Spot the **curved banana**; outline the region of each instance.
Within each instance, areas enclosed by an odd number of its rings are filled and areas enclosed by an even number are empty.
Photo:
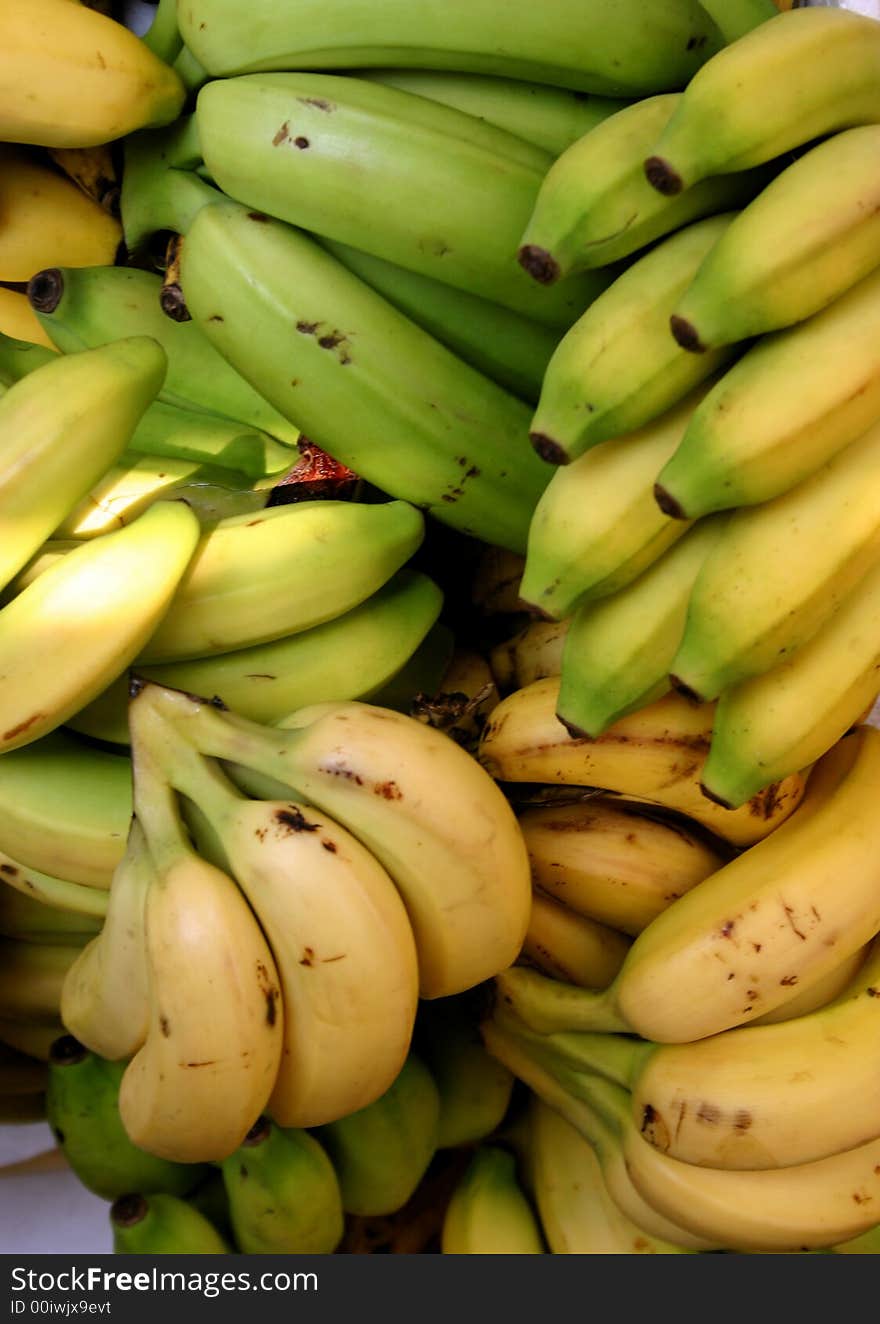
[[[96,348],[124,336],[144,335],[156,340],[166,353],[167,371],[157,397],[167,403],[232,420],[260,429],[290,445],[297,445],[299,431],[247,383],[212,345],[194,322],[176,322],[164,314],[159,303],[162,276],[134,267],[113,266],[71,267],[54,266],[33,274],[28,283],[28,297],[42,327],[65,357],[85,348]]]
[[[288,446],[277,441],[267,433],[217,416],[209,415],[156,400],[148,407],[128,443],[127,452],[145,456],[190,461],[231,471],[229,481],[275,477],[290,469],[295,462],[294,455]]]
[[[10,0],[0,7],[0,141],[59,147],[86,147],[110,142],[136,130],[173,121],[182,109],[186,90],[177,75],[126,26],[85,6],[65,0],[30,0],[26,8]]]
[[[479,993],[461,995],[420,1002],[414,1040],[419,1057],[427,1064],[439,1094],[439,1111],[436,1140],[438,1149],[458,1148],[473,1145],[490,1136],[502,1125],[511,1102],[514,1079],[506,1067],[488,1054],[482,1042],[478,1026]]]
[[[776,1024],[812,1013],[827,1006],[841,995],[851,983],[865,961],[871,946],[870,942],[849,955],[836,966],[821,977],[806,981],[798,994],[778,1007],[751,1021],[749,1026],[758,1026]]]
[[[585,604],[573,614],[565,640],[560,667],[560,685],[557,713],[571,734],[598,737],[616,721],[664,696],[670,688],[669,671],[684,632],[689,600],[695,579],[724,526],[724,516],[697,522],[635,580],[613,594]]]
[[[682,347],[696,353],[778,330],[800,322],[826,307],[880,264],[880,218],[880,190],[874,182],[873,169],[880,147],[880,124],[855,127],[833,135],[780,172],[740,214],[706,257],[678,302],[670,320],[673,336]],[[833,204],[816,209],[814,201],[824,193],[829,179],[834,179]],[[809,228],[803,225],[804,208],[812,208],[814,219]]]
[[[550,290],[534,284],[516,261],[516,246],[552,158],[549,153],[481,119],[397,88],[339,74],[280,72],[210,80],[199,92],[195,112],[200,146],[208,175],[227,197],[271,216],[475,294],[552,327],[568,327],[611,280],[611,272],[584,273]],[[402,195],[408,199],[404,209],[394,204]]]
[[[0,486],[0,586],[5,586],[122,452],[140,417],[161,386],[167,361],[161,348],[147,336],[132,336],[90,351],[57,355],[14,383],[0,401],[0,441],[4,458]]]
[[[529,408],[463,363],[345,269],[314,242],[288,226],[229,202],[201,208],[185,239],[181,268],[183,292],[195,321],[229,360],[328,453],[391,496],[410,501],[442,521],[492,543],[523,551],[533,509],[549,475],[527,444]]]
[[[263,727],[176,692],[148,684],[143,694],[204,754],[248,767],[283,782],[351,832],[387,869],[401,893],[416,940],[422,998],[448,996],[483,981],[516,959],[527,927],[531,892],[526,851],[510,804],[477,762],[449,737],[401,713],[359,702],[311,705],[285,721],[285,730]]]
[[[257,69],[321,67],[339,68],[389,64],[477,72],[526,79],[617,97],[635,96],[683,85],[721,42],[716,27],[694,0],[655,0],[648,12],[638,0],[625,0],[610,9],[599,0],[562,0],[549,13],[518,5],[507,18],[501,35],[495,0],[449,0],[441,12],[428,0],[396,0],[379,8],[367,0],[353,0],[342,15],[315,0],[258,0],[246,14],[232,0],[195,0],[179,13],[180,30],[187,46],[215,77]]]
[[[717,805],[700,791],[701,771],[709,748],[715,705],[696,705],[674,692],[618,721],[597,739],[571,736],[556,716],[560,681],[550,676],[508,696],[492,711],[477,756],[493,777],[502,782],[531,782],[592,787],[680,812],[735,846],[749,846],[773,833],[797,807],[804,792],[805,778],[800,772],[762,791],[744,806],[734,811]]]
[[[97,888],[49,876],[35,869],[24,866],[4,851],[0,851],[0,881],[8,886],[4,891],[16,891],[28,906],[42,906],[50,917],[82,917],[87,921],[101,921],[107,915],[108,895]],[[0,904],[5,915],[10,911],[10,900],[6,896]]]
[[[0,332],[0,383],[7,388],[45,363],[49,362],[58,355],[50,342],[48,348],[43,344],[38,344],[24,339],[20,339],[12,333]],[[11,290],[2,292],[11,294],[16,292]]]
[[[196,1255],[230,1253],[230,1248],[213,1224],[187,1200],[166,1192],[156,1192],[148,1195],[128,1192],[120,1196],[109,1208],[114,1254],[146,1254],[154,1256],[164,1254],[185,1254]]]
[[[880,769],[880,730],[860,725],[814,765],[801,807],[769,836],[732,860],[654,919],[633,944],[614,983],[601,993],[571,988],[525,970],[510,969],[495,978],[501,996],[522,1020],[536,1030],[612,1030],[633,1032],[659,1043],[685,1044],[743,1024],[783,1004],[805,985],[823,977],[880,931],[873,792]]]
[[[30,744],[0,757],[0,846],[15,869],[36,870],[54,881],[61,879],[90,888],[108,889],[115,868],[124,852],[132,809],[131,764],[129,758],[85,744],[61,729]],[[58,890],[37,877],[37,885],[44,894],[57,895]],[[8,868],[1,870],[6,881],[16,884],[20,876]]]
[[[464,1172],[457,1182],[445,1210],[441,1233],[441,1254],[546,1254],[539,1221],[517,1177],[515,1156],[501,1146],[485,1143],[475,1150]]]
[[[713,55],[691,79],[674,114],[645,161],[646,178],[662,193],[675,194],[710,175],[746,169],[778,157],[792,149],[842,129],[880,121],[880,96],[877,89],[877,72],[880,65],[880,34],[871,18],[844,10],[816,7],[782,12]],[[713,124],[713,133],[706,133],[706,124]]]
[[[531,621],[511,637],[495,645],[490,652],[490,663],[498,688],[505,693],[522,688],[536,680],[560,674],[564,647],[570,624],[570,619],[558,621],[536,619]]]
[[[799,485],[771,501],[733,512],[699,571],[691,593],[683,637],[669,669],[673,685],[698,700],[713,700],[729,687],[777,666],[810,640],[825,623],[833,619],[848,594],[880,563],[880,516],[872,497],[880,476],[880,422]]]
[[[585,988],[600,989],[608,986],[616,976],[631,944],[620,932],[583,915],[536,889],[533,893],[529,928],[524,941],[521,956],[531,965],[548,975]]]
[[[526,843],[534,885],[580,915],[626,934],[637,935],[663,910],[722,866],[725,857],[717,846],[711,846],[696,831],[648,815],[647,807],[616,803],[600,796],[579,804],[527,808],[517,819]],[[602,981],[586,986],[605,987]]]
[[[594,301],[563,336],[544,372],[540,398],[530,425],[530,441],[542,458],[553,464],[567,464],[598,443],[618,438],[656,421],[726,363],[734,349],[726,345],[698,357],[683,350],[669,333],[669,316],[706,255],[719,240],[738,213],[726,212],[697,221],[666,237],[646,254],[640,255]]]

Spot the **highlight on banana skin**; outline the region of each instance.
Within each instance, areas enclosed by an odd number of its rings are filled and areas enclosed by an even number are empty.
[[[112,5],[36,0],[0,6],[0,1121],[11,1142],[41,1122],[53,1166],[102,1205],[115,1254],[880,1254],[880,824],[880,218],[880,23],[865,7],[750,0],[560,0],[549,16],[524,3],[495,0],[350,0],[344,11],[315,0],[158,0],[134,23]],[[68,1229],[57,1219],[41,1251],[64,1252]],[[51,44],[54,76],[34,79]]]

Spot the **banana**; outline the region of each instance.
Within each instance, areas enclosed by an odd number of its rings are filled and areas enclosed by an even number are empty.
[[[0,285],[0,334],[30,343],[35,347],[54,351],[55,347],[51,339],[41,325],[32,308],[25,293]],[[0,383],[0,394],[4,393]]]
[[[109,142],[141,128],[169,123],[176,118],[183,106],[185,90],[178,76],[124,25],[70,0],[30,0],[26,8],[12,0],[5,0],[0,9],[0,84],[0,137],[1,141],[57,147],[85,147]]]
[[[115,866],[123,855],[132,810],[131,765],[129,758],[89,746],[59,729],[28,746],[4,754],[0,760],[0,843],[14,869],[39,871],[54,881],[61,879],[90,888],[108,889]],[[43,894],[55,894],[56,888],[47,889],[45,879],[35,878]],[[15,882],[19,875],[3,869],[4,881]]]
[[[324,239],[323,246],[353,273],[467,363],[517,397],[532,405],[538,401],[544,372],[561,336],[553,329],[478,296],[345,245]]]
[[[717,29],[697,4],[687,0],[656,0],[647,13],[639,0],[626,0],[610,8],[598,1],[561,0],[548,11],[517,5],[507,17],[501,34],[494,0],[450,0],[440,13],[428,0],[389,3],[380,9],[366,0],[353,0],[342,15],[316,1],[258,0],[245,15],[231,0],[195,0],[179,13],[180,30],[186,44],[214,77],[262,69],[387,65],[438,68],[527,79],[614,97],[636,96],[683,85],[719,44]]]
[[[35,272],[54,264],[77,266],[113,264],[122,235],[121,224],[58,171],[40,163],[35,155],[20,147],[0,143],[0,281],[27,282]]]
[[[573,615],[565,638],[560,667],[561,679],[557,713],[571,734],[598,737],[616,721],[662,697],[670,688],[669,671],[684,632],[687,610],[693,584],[707,556],[720,536],[725,522],[723,515],[698,522],[635,580],[614,594],[583,605]],[[804,765],[787,768],[783,776]]]
[[[300,432],[271,406],[225,361],[195,324],[175,322],[163,313],[158,300],[163,281],[160,275],[133,267],[101,266],[75,268],[54,266],[32,274],[28,284],[28,297],[42,327],[65,356],[130,335],[148,336],[160,343],[167,357],[167,372],[157,396],[166,403],[223,417],[264,431],[281,441],[295,447]]]
[[[138,455],[190,461],[233,472],[229,481],[238,481],[242,475],[251,480],[277,476],[291,468],[295,460],[289,447],[277,441],[267,433],[217,416],[212,416],[156,400],[148,407],[128,443],[127,452]]]
[[[635,1033],[659,1043],[686,1043],[744,1024],[779,1006],[836,967],[880,931],[872,793],[880,765],[880,730],[861,725],[842,740],[813,767],[801,807],[767,838],[743,852],[658,915],[635,940],[614,983],[600,994],[571,988],[525,970],[510,969],[496,977],[499,995],[534,1030],[612,1030]]]
[[[48,156],[77,187],[112,217],[119,219],[120,174],[114,144],[98,144],[85,148],[51,147],[47,149]]]
[[[598,124],[621,108],[621,99],[581,93],[547,84],[489,75],[430,69],[392,68],[367,68],[358,75],[445,104],[502,128],[556,156]]]
[[[387,869],[403,897],[417,946],[421,998],[444,997],[471,987],[507,966],[518,955],[528,923],[531,891],[526,851],[510,804],[477,762],[449,737],[405,715],[362,702],[310,705],[285,720],[285,730],[263,727],[172,690],[146,686],[152,701],[206,755],[244,765],[283,783],[349,830]]]
[[[530,923],[521,954],[527,963],[548,975],[585,988],[600,989],[608,986],[616,976],[631,944],[623,934],[579,913],[536,889],[533,894]]]
[[[56,1040],[49,1055],[46,1097],[47,1119],[60,1148],[77,1178],[87,1189],[109,1201],[130,1192],[188,1194],[208,1171],[203,1165],[174,1163],[154,1156],[135,1146],[126,1134],[119,1116],[118,1094],[126,1064],[109,1062],[94,1054],[69,1034]]]
[[[720,807],[703,794],[700,787],[701,772],[710,743],[715,704],[696,705],[674,692],[618,721],[597,739],[571,736],[556,716],[560,682],[551,676],[504,698],[491,715],[479,749],[478,758],[497,781],[592,787],[679,812],[735,846],[748,846],[770,835],[798,807],[804,792],[806,777],[799,772],[766,789],[736,811]]]
[[[629,256],[684,225],[717,212],[724,212],[747,203],[767,180],[767,171],[740,172],[703,181],[671,199],[659,193],[645,180],[643,160],[681,100],[681,93],[666,93],[622,105],[562,151],[544,176],[517,250],[519,263],[538,281],[547,285],[578,271],[605,266]]]
[[[55,348],[17,338],[13,335],[0,332],[0,383],[7,388],[45,363],[52,361],[57,355]],[[11,294],[15,291],[5,291]]]
[[[18,892],[31,914],[35,905],[43,907],[53,922],[62,916],[66,917],[64,922],[73,925],[73,916],[82,917],[87,923],[103,920],[107,913],[108,901],[106,893],[96,888],[53,877],[23,865],[4,852],[0,850],[0,881],[9,886],[3,889],[3,899],[0,903],[4,916],[14,913],[14,901],[5,893]]]
[[[840,1254],[877,1254],[880,1250],[880,1223],[860,1236],[830,1247],[831,1253]]]
[[[188,1201],[169,1193],[153,1193],[148,1196],[140,1193],[125,1193],[112,1203],[110,1213],[114,1253],[159,1255],[170,1254],[186,1254],[193,1255],[230,1253],[230,1248],[213,1224]]]
[[[727,212],[699,220],[666,237],[646,254],[640,256],[601,293],[561,339],[544,373],[541,395],[530,425],[530,440],[541,458],[553,464],[567,464],[599,443],[618,438],[657,420],[729,361],[733,348],[726,345],[700,356],[688,354],[669,334],[669,316],[703,259],[738,213]]]
[[[699,0],[700,5],[712,19],[720,30],[726,44],[734,42],[762,23],[775,16],[782,7],[790,7],[786,4],[776,4],[774,0]]]
[[[499,701],[499,695],[489,663],[482,653],[464,646],[457,646],[434,691],[416,695],[408,707],[397,708],[441,731],[470,752],[474,750],[490,713]],[[393,706],[377,694],[370,699],[377,706]]]
[[[0,1014],[4,1019],[16,1022],[33,1022],[41,1026],[55,1021],[59,1012],[62,985],[67,971],[77,957],[79,948],[69,941],[59,944],[25,942],[9,938],[0,938]]]
[[[194,113],[181,117],[168,128],[139,133],[126,139],[123,145],[124,167],[119,200],[119,208],[126,246],[130,254],[149,261],[151,266],[162,266],[162,260],[154,251],[170,234],[179,236],[186,233],[197,211],[206,203],[220,200],[223,194],[198,173],[203,166]]]
[[[217,766],[197,754],[149,705],[154,686],[148,685],[132,703],[132,736],[140,729],[171,783],[198,808],[222,854],[222,863],[239,882],[272,948],[284,1010],[282,1059],[265,1108],[281,1126],[319,1126],[373,1103],[392,1085],[408,1052],[419,997],[417,951],[402,902],[385,869],[347,832],[326,815],[295,801],[250,800],[236,791]]]
[[[800,993],[780,1006],[750,1022],[750,1026],[776,1024],[803,1016],[825,1007],[844,992],[864,963],[871,945],[868,944],[852,953],[839,964],[823,976],[805,983]]]
[[[330,621],[273,642],[187,662],[137,667],[137,675],[162,685],[217,699],[238,714],[258,722],[276,723],[306,704],[347,699],[373,699],[373,692],[400,682],[404,712],[410,696],[423,687],[418,683],[408,688],[401,672],[428,643],[444,599],[434,582],[416,571],[402,570],[360,604]],[[95,700],[68,720],[68,727],[88,736],[115,743],[128,744],[129,679],[125,673]],[[383,700],[385,707],[393,696],[388,692]]]
[[[880,422],[792,490],[758,506],[739,509],[732,514],[699,571],[691,593],[683,636],[669,669],[673,685],[698,700],[712,700],[729,687],[777,666],[812,637],[840,608],[847,594],[880,562],[880,520],[872,496],[880,476]]]
[[[316,1137],[329,1155],[338,1179],[343,1208],[348,1215],[373,1216],[395,1213],[410,1199],[427,1170],[437,1148],[440,1094],[428,1069],[411,1051],[389,1089],[371,1104],[317,1128]]]
[[[875,272],[802,324],[762,337],[725,373],[695,410],[679,445],[658,474],[655,495],[662,509],[675,517],[696,518],[712,511],[766,502],[789,491],[880,421],[880,273]]]
[[[148,886],[144,919],[149,980],[150,1015],[145,1041],[127,1064],[119,1090],[119,1111],[125,1131],[135,1145],[158,1157],[185,1163],[218,1162],[234,1151],[262,1112],[274,1086],[280,1063],[286,1015],[274,959],[257,921],[234,880],[194,852],[180,818],[174,795],[152,758],[146,731],[136,743],[134,782],[135,807],[156,871]]]
[[[480,296],[551,327],[568,327],[612,278],[609,272],[584,273],[548,291],[533,283],[515,260],[516,247],[552,156],[535,145],[462,111],[389,86],[336,74],[285,71],[211,80],[199,92],[195,115],[206,172],[223,193],[246,206]],[[395,205],[405,195],[406,208]]]
[[[564,647],[571,620],[553,621],[534,619],[511,637],[495,645],[490,652],[490,663],[498,688],[505,693],[522,688],[535,680],[560,674]]]
[[[0,935],[20,941],[58,945],[68,944],[78,948],[99,932],[102,926],[101,917],[60,909],[11,886],[0,886]],[[0,878],[4,878],[3,866],[0,862]]]
[[[110,1061],[130,1058],[142,1046],[149,1030],[150,996],[145,927],[146,897],[156,872],[141,826],[135,818],[131,824],[125,854],[114,872],[109,894],[107,913],[101,932],[81,952],[66,974],[60,1001],[61,1018],[72,1035],[93,1052]]]
[[[718,701],[709,752],[701,777],[706,792],[723,804],[735,805],[755,794],[768,779],[774,781],[817,760],[862,718],[864,710],[872,705],[880,688],[880,567],[875,567],[846,595],[834,615],[807,642],[772,668],[723,691]]]
[[[153,18],[142,39],[147,48],[166,64],[173,64],[183,45],[177,22],[177,0],[158,0]]]
[[[121,454],[140,417],[161,386],[167,361],[161,348],[147,336],[134,336],[90,351],[58,355],[12,385],[0,401],[0,449],[4,458],[0,487],[0,587],[17,573],[62,519]]]
[[[385,584],[421,545],[426,527],[421,512],[405,501],[387,501],[376,504],[323,500],[289,504],[222,520],[204,533],[164,617],[141,652],[139,662],[150,663],[207,657],[275,640],[323,624],[361,604]]]
[[[571,615],[581,604],[615,593],[637,578],[687,531],[687,525],[668,516],[659,508],[652,491],[657,474],[679,444],[691,415],[707,389],[702,385],[682,402],[637,431],[599,444],[571,463],[557,468],[536,506],[528,534],[526,562],[519,588],[521,601],[557,621]]]
[[[438,619],[404,663],[387,682],[364,693],[351,696],[413,716],[425,695],[435,695],[440,689],[445,672],[452,664],[456,649],[453,630],[444,622]],[[401,588],[413,572],[399,572]],[[383,592],[389,594],[397,589],[393,581]],[[476,718],[480,716],[480,705],[473,709]],[[480,702],[492,702],[491,693]],[[379,593],[372,596],[379,607]],[[465,720],[471,707],[465,706]]]
[[[797,324],[826,307],[879,265],[880,191],[872,178],[880,144],[880,124],[841,131],[810,150],[776,176],[739,215],[704,260],[676,306],[669,322],[675,339],[683,348],[697,353]],[[823,194],[829,178],[834,180],[833,206],[817,208],[814,201]],[[811,226],[802,224],[806,209],[810,209]]]
[[[474,1145],[490,1136],[502,1125],[510,1107],[514,1078],[508,1069],[485,1051],[478,1028],[480,992],[420,1002],[415,1030],[415,1044],[419,1058],[427,1064],[439,1094],[439,1111],[436,1140],[438,1149],[460,1148]]]
[[[515,1155],[497,1145],[483,1144],[475,1150],[465,1171],[457,1182],[444,1214],[441,1237],[441,1254],[544,1254],[545,1248],[538,1220],[517,1178]]]
[[[548,1105],[536,1094],[531,1094],[528,1117],[534,1199],[544,1236],[551,1254],[690,1254],[685,1248],[649,1234],[635,1224],[614,1202],[607,1189],[600,1164],[592,1145],[570,1122]]]
[[[381,490],[422,507],[439,520],[492,543],[524,551],[529,519],[548,477],[545,466],[528,452],[528,407],[465,364],[394,309],[303,234],[230,202],[203,207],[191,225],[183,250],[181,276],[186,301],[194,319],[224,355],[275,404],[291,414],[318,445]]]
[[[675,194],[708,176],[751,168],[836,131],[880,121],[877,73],[880,66],[880,33],[872,20],[860,14],[821,7],[780,13],[710,57],[689,83],[678,107],[644,162],[648,181],[663,194]]]
[[[0,753],[28,744],[53,730],[97,695],[130,664],[150,637],[168,606],[199,539],[200,525],[194,513],[183,502],[157,502],[127,526],[78,546],[0,610],[0,672],[4,679],[0,711]]]
[[[318,1139],[305,1130],[280,1127],[263,1116],[257,1120],[237,1150],[223,1161],[222,1172],[229,1202],[229,1213],[238,1249],[245,1254],[330,1254],[337,1248],[345,1229],[340,1185],[330,1159]]]

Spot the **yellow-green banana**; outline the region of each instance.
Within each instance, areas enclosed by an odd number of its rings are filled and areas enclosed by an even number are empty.
[[[608,986],[616,976],[631,944],[623,934],[535,889],[533,893],[530,922],[521,954],[526,963],[553,977],[584,988],[600,989]]]
[[[218,416],[209,415],[156,400],[147,409],[128,443],[127,453],[145,456],[190,461],[231,471],[229,482],[238,482],[241,476],[251,480],[280,475],[295,464],[295,452],[265,432]]]
[[[465,1171],[457,1182],[444,1214],[441,1236],[441,1254],[544,1254],[545,1248],[538,1219],[517,1177],[517,1167],[515,1155],[500,1146],[486,1143],[475,1150]]]
[[[50,917],[64,914],[68,919],[78,915],[88,921],[102,921],[107,912],[108,902],[107,893],[97,888],[49,876],[35,869],[24,866],[0,849],[0,881],[9,885],[4,891],[16,891],[28,907],[38,905],[44,907]],[[9,898],[4,898],[2,905],[4,914],[10,913],[15,909]]]
[[[50,362],[57,356],[57,351],[42,345],[19,339],[12,335],[0,332],[0,382],[7,388],[45,363]]]
[[[138,1254],[158,1255],[179,1254],[196,1255],[230,1253],[230,1248],[214,1225],[187,1200],[169,1193],[158,1192],[147,1195],[136,1192],[127,1192],[115,1200],[110,1208],[114,1253],[123,1255]]]
[[[545,677],[560,674],[564,646],[570,623],[568,619],[561,621],[548,621],[537,619],[531,621],[511,637],[491,648],[490,659],[492,671],[499,689],[505,694]]]
[[[485,1050],[479,1032],[479,1011],[481,994],[478,990],[473,993],[420,1002],[415,1031],[415,1042],[418,1055],[427,1065],[439,1092],[439,1114],[437,1128],[437,1147],[443,1149],[473,1145],[493,1134],[502,1124],[509,1109],[514,1081],[511,1073]]]

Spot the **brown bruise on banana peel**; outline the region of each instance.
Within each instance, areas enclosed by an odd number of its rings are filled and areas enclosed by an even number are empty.
[[[518,250],[517,257],[519,263],[522,267],[534,280],[543,285],[548,286],[559,280],[560,272],[559,264],[550,252],[538,246],[532,245],[524,245]]]
[[[650,185],[665,196],[673,196],[681,192],[684,186],[684,182],[679,174],[664,158],[655,155],[647,158],[644,164],[645,175]]]

